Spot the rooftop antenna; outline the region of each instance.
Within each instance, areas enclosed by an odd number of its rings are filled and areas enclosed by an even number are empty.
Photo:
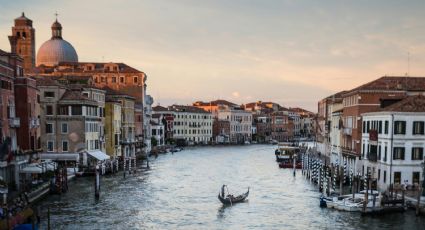
[[[408,50],[408,61],[407,59],[408,64],[407,75],[408,77],[410,74],[410,53]]]

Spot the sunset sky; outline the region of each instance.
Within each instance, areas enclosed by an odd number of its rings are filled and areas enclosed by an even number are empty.
[[[338,91],[355,87],[384,75],[405,75],[408,71],[408,51],[410,55],[410,76],[425,76],[425,1],[314,1],[295,1],[208,0],[97,1],[42,1],[0,0],[0,49],[10,51],[8,39],[14,19],[24,11],[27,17],[33,20],[36,31],[36,49],[51,36],[50,27],[55,18],[55,11],[59,12],[59,20],[64,28],[62,36],[76,48],[80,61],[103,61],[124,62],[148,74],[148,93],[154,97],[155,104],[168,105],[174,103],[188,104],[196,100],[228,99],[237,103],[245,103],[259,100],[276,102],[286,106],[299,106],[315,111],[318,100]]]

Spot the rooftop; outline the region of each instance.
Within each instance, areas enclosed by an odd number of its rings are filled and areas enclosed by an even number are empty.
[[[400,101],[381,109],[380,111],[384,111],[403,112],[425,112],[425,96],[423,95],[417,95],[413,96],[409,96]]]
[[[344,95],[349,95],[361,91],[399,91],[403,92],[406,91],[425,91],[425,77],[418,77],[396,76],[385,76],[375,80],[362,85],[344,93]]]

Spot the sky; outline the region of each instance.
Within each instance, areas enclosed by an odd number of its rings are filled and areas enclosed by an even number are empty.
[[[148,93],[154,97],[154,105],[187,104],[200,100],[226,99],[239,104],[257,101],[272,101],[288,107],[300,107],[317,112],[317,103],[320,99],[342,90],[350,89],[385,75],[410,76],[425,76],[425,1],[359,0],[354,1],[338,0],[309,1],[295,0],[147,0],[108,1],[98,0],[46,1],[0,0],[0,49],[10,51],[10,46],[7,37],[10,33],[14,18],[19,17],[22,11],[31,19],[36,30],[36,51],[51,35],[50,27],[55,19],[55,11],[59,14],[58,18],[63,27],[63,38],[71,43],[77,51],[80,61],[107,62],[123,62],[140,70],[147,74]]]

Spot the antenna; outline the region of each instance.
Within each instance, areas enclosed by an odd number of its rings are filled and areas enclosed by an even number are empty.
[[[410,53],[408,50],[407,65],[408,63],[407,68],[407,76],[411,75],[410,74]]]

